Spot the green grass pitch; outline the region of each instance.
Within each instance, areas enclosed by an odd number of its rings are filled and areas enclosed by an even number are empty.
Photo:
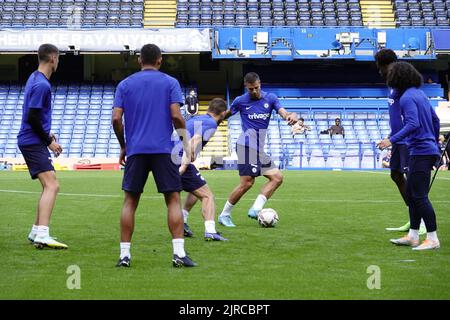
[[[136,215],[136,225],[132,248],[132,268],[119,270],[115,266],[119,252],[119,216],[122,203],[121,172],[57,172],[61,187],[51,224],[51,234],[70,246],[67,251],[38,250],[28,243],[26,238],[32,223],[40,189],[39,183],[30,180],[27,172],[0,172],[0,251],[3,259],[0,280],[0,299],[256,299],[450,299],[450,274],[447,269],[450,258],[450,172],[439,172],[431,193],[431,199],[437,214],[441,249],[431,252],[414,252],[408,247],[396,247],[388,242],[391,237],[400,237],[402,233],[384,231],[384,227],[401,225],[407,221],[407,213],[399,195],[387,172],[284,171],[285,182],[265,206],[278,210],[280,221],[276,228],[265,229],[247,217],[246,213],[265,179],[259,177],[255,185],[234,209],[233,216],[236,228],[217,227],[230,241],[226,243],[205,242],[202,236],[204,229],[199,206],[194,207],[189,223],[195,234],[194,238],[186,239],[186,249],[199,266],[188,269],[176,269],[171,266],[172,247],[166,221],[166,212],[162,196],[156,193],[151,176]],[[211,171],[203,173],[216,196],[217,212],[221,210],[228,195],[238,182],[238,174],[234,171]],[[65,272],[72,264],[80,267],[81,288],[70,290],[65,286],[69,275]],[[366,270],[373,265],[380,267],[380,289],[368,290],[367,281],[371,275]]]

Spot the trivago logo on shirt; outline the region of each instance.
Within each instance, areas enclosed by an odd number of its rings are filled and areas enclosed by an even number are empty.
[[[248,119],[253,120],[259,119],[266,120],[270,117],[271,114],[269,113],[264,113],[256,114],[258,113],[248,114]]]

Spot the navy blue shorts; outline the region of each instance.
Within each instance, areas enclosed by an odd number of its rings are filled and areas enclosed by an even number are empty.
[[[238,157],[238,168],[240,176],[250,176],[255,177],[263,175],[268,171],[277,168],[269,156],[265,152],[261,151],[259,152],[255,149],[244,146],[237,144],[236,149]]]
[[[206,184],[205,180],[197,169],[193,164],[190,164],[187,168],[185,172],[181,177],[182,185],[183,190],[187,192],[191,192],[196,190],[200,188]]]
[[[390,167],[391,171],[397,171],[403,173],[407,173],[408,171],[408,166],[410,155],[409,157],[409,152],[406,145],[405,144],[401,144],[399,145],[395,144],[392,146],[392,150],[390,162]]]
[[[152,172],[159,193],[181,192],[182,191],[180,174],[177,165],[173,163],[170,154],[137,154],[127,158],[125,168],[122,185],[122,190],[137,193],[142,193],[150,172]]]
[[[32,179],[36,179],[38,174],[44,172],[50,171],[54,171],[54,168],[52,164],[52,159],[49,152],[48,147],[42,144],[38,144],[40,145],[36,145],[18,146],[21,152],[28,167],[28,169]]]

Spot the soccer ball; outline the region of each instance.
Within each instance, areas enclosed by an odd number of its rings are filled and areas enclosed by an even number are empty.
[[[268,208],[264,209],[262,209],[258,214],[258,223],[263,227],[274,227],[277,223],[279,220],[279,218],[277,213],[274,209]]]

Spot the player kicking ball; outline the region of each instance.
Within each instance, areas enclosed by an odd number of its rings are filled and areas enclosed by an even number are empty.
[[[244,76],[244,85],[247,91],[244,95],[237,97],[233,102],[225,117],[225,119],[239,112],[240,114],[243,131],[239,137],[236,145],[238,158],[238,167],[240,178],[240,184],[233,190],[228,199],[219,218],[219,223],[227,227],[236,227],[231,218],[232,209],[246,192],[253,186],[256,177],[263,175],[268,180],[263,186],[253,205],[248,212],[248,218],[257,219],[258,214],[262,209],[267,201],[280,186],[283,181],[283,176],[281,172],[275,165],[269,156],[264,152],[264,148],[266,133],[273,109],[285,120],[287,120],[289,125],[295,124],[298,120],[296,113],[289,113],[283,108],[282,108],[278,99],[274,94],[268,93],[261,90],[261,83],[258,74],[251,72]]]
[[[184,220],[184,235],[187,237],[192,237],[193,233],[190,229],[187,223],[189,212],[199,199],[202,204],[202,214],[204,219],[205,231],[204,238],[208,241],[224,241],[228,240],[215,230],[215,204],[214,195],[199,172],[193,164],[181,164],[180,171],[182,183],[182,187],[188,194],[184,204],[183,212]],[[224,119],[227,109],[226,103],[223,99],[215,98],[209,104],[207,114],[193,117],[188,120],[186,124],[186,128],[191,138],[190,143],[192,150],[191,158],[195,159],[198,154],[213,136],[216,131],[218,126]]]
[[[43,190],[38,205],[35,222],[28,236],[28,240],[40,249],[47,247],[55,249],[68,249],[67,245],[59,242],[50,236],[49,227],[50,219],[59,189],[59,186],[48,148],[58,157],[62,150],[61,146],[57,143],[55,135],[50,133],[51,123],[51,85],[49,81],[52,73],[56,72],[59,61],[59,51],[56,46],[49,44],[42,44],[38,50],[39,68],[31,74],[25,86],[22,122],[18,137],[18,144],[27,166],[32,179],[39,179]]]

